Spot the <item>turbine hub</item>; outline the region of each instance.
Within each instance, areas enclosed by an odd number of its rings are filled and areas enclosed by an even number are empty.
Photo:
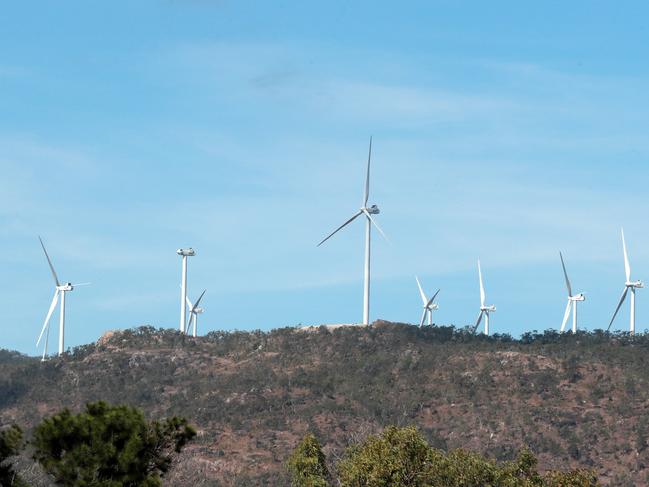
[[[69,283],[66,283],[56,287],[57,290],[66,292],[68,291],[72,291],[74,288],[72,284],[68,282]]]
[[[377,205],[373,205],[370,207],[366,207],[361,210],[363,210],[367,211],[370,214],[379,214],[380,212],[380,210]]]

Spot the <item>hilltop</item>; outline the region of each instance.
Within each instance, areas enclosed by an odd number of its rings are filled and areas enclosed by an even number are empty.
[[[333,457],[347,445],[388,425],[417,425],[432,445],[443,448],[467,447],[503,461],[526,444],[539,456],[541,469],[595,468],[604,484],[619,486],[646,484],[649,480],[649,401],[648,336],[611,335],[599,332],[559,335],[554,332],[524,335],[519,341],[506,336],[486,337],[447,327],[419,327],[377,321],[370,327],[313,328],[308,331],[288,328],[265,332],[216,332],[194,339],[174,331],[143,328],[107,334],[99,341],[45,362],[10,351],[0,351],[0,425],[16,422],[29,429],[44,416],[66,407],[77,410],[88,401],[102,400],[138,406],[151,418],[182,414],[198,427],[199,437],[183,453],[168,480],[167,485],[287,485],[283,466],[288,454],[308,430],[314,432],[327,446],[328,457]],[[35,482],[39,475],[32,467],[23,474]]]

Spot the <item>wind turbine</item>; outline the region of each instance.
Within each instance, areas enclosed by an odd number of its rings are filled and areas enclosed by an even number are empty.
[[[439,308],[438,304],[433,303],[440,291],[439,289],[432,297],[433,298],[428,299],[425,294],[419,280],[417,276],[415,276],[416,281],[418,286],[424,309],[422,315],[420,323],[420,327],[423,327],[427,314],[428,316],[428,325],[432,327],[432,317],[433,311],[440,309]]]
[[[496,311],[496,307],[493,305],[488,306],[485,304],[486,298],[483,281],[481,269],[480,260],[478,260],[478,266],[480,289],[480,312],[476,323],[474,327],[473,332],[475,333],[482,320],[483,316],[485,319],[484,335],[489,335],[489,325],[490,313]]]
[[[203,313],[204,309],[198,306],[201,300],[206,291],[205,289],[201,294],[197,300],[195,304],[192,305],[191,301],[186,297],[186,302],[190,309],[190,316],[188,325],[187,330],[191,328],[193,321],[193,327],[192,336],[195,337],[197,336],[197,327],[198,315]]]
[[[370,261],[371,239],[371,228],[373,224],[381,235],[387,240],[387,238],[372,216],[381,213],[377,205],[368,206],[370,183],[370,167],[372,144],[372,138],[370,138],[366,177],[363,200],[361,208],[350,218],[320,242],[317,246],[320,246],[343,228],[363,214],[366,218],[365,256],[364,277],[364,293],[363,316],[363,324],[368,326],[369,322],[370,296]]]
[[[49,321],[60,298],[59,336],[58,355],[62,355],[64,351],[65,321],[65,293],[73,290],[75,286],[81,286],[91,284],[89,283],[73,284],[69,282],[61,284],[59,280],[51,260],[48,254],[41,238],[39,236],[39,240],[45,255],[55,283],[55,292],[41,331],[36,344],[38,348],[45,333],[45,341],[42,359],[44,361],[47,353],[49,337]]]
[[[622,228],[622,239],[624,256],[625,272],[626,279],[625,283],[625,287],[620,300],[609,325],[607,331],[609,331],[616,317],[630,290],[631,291],[630,306],[630,334],[635,334],[635,295],[636,289],[643,288],[644,286],[642,281],[631,281],[631,270],[624,235],[624,231]]]
[[[182,264],[181,287],[181,304],[180,323],[179,328],[181,333],[185,333],[186,329],[186,311],[187,289],[187,257],[194,256],[195,252],[191,247],[187,249],[179,248],[176,253],[182,257]]]
[[[572,309],[573,314],[572,331],[573,334],[577,332],[577,303],[581,301],[585,301],[585,296],[582,292],[576,295],[572,295],[572,288],[566,269],[564,260],[561,251],[560,253],[560,257],[568,293],[568,301],[560,331],[563,333]]]

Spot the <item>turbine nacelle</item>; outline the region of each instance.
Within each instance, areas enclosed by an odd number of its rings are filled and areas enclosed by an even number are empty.
[[[437,304],[432,304],[428,306],[424,305],[423,308],[427,310],[434,311],[439,309],[439,305]]]
[[[494,312],[496,311],[496,307],[493,305],[489,305],[491,306],[481,306],[480,309],[481,312]]]
[[[185,257],[188,256],[195,256],[195,252],[193,248],[191,248],[185,249],[181,248],[176,251],[178,255]]]
[[[74,285],[73,284],[68,282],[62,285],[56,286],[56,290],[66,292],[71,291],[74,289]]]
[[[571,301],[585,301],[586,298],[585,295],[582,293],[579,294],[574,296],[569,296],[569,298],[567,298]]]
[[[380,212],[380,210],[377,205],[373,205],[370,207],[364,207],[359,210],[361,211],[366,212],[370,214],[379,214]]]
[[[644,286],[643,282],[641,281],[636,281],[630,282],[632,281],[627,281],[624,285],[628,288],[643,288]]]

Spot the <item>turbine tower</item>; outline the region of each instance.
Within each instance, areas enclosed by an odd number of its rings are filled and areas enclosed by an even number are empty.
[[[417,276],[415,277],[419,290],[423,305],[423,311],[420,323],[420,327],[423,327],[425,320],[428,315],[428,325],[431,326],[433,325],[432,318],[433,311],[438,310],[439,308],[438,304],[435,304],[434,301],[440,291],[438,288],[437,292],[431,297],[433,298],[428,299],[425,294],[419,280]]]
[[[205,289],[201,294],[197,300],[195,304],[192,305],[191,301],[186,297],[186,302],[190,309],[190,313],[189,322],[187,328],[188,332],[191,327],[193,322],[193,327],[192,336],[195,337],[197,336],[197,327],[198,315],[203,313],[204,309],[198,306],[201,300],[206,291]]]
[[[187,289],[187,257],[194,256],[195,252],[191,247],[187,249],[179,248],[176,253],[182,257],[181,293],[181,304],[180,323],[179,328],[181,333],[185,333],[187,320],[186,319],[186,311]]]
[[[369,325],[370,298],[370,261],[371,239],[371,228],[373,224],[381,235],[387,240],[387,238],[372,216],[381,213],[377,205],[368,206],[370,183],[370,167],[372,144],[372,138],[370,138],[366,177],[363,200],[361,208],[350,218],[319,243],[318,246],[320,246],[343,228],[363,214],[366,218],[365,252],[364,275],[364,290],[363,313],[363,325]]]
[[[478,266],[480,289],[480,312],[476,323],[474,327],[473,332],[475,333],[484,316],[485,320],[484,334],[488,336],[489,334],[489,325],[490,313],[496,311],[496,307],[493,305],[488,306],[485,304],[486,298],[483,281],[481,270],[480,260],[478,260]]]
[[[81,286],[91,284],[89,283],[73,284],[69,282],[61,284],[59,280],[51,260],[48,254],[41,238],[39,237],[40,243],[45,255],[55,283],[55,292],[41,331],[36,344],[38,348],[45,333],[45,342],[43,351],[42,360],[44,361],[47,354],[49,338],[49,323],[55,308],[60,299],[59,334],[58,355],[62,355],[64,351],[65,325],[65,293],[73,290],[75,286]]]
[[[564,275],[568,293],[568,301],[560,331],[563,333],[570,315],[571,309],[573,314],[572,330],[573,335],[577,332],[577,303],[581,301],[585,301],[585,295],[581,293],[573,295],[570,281],[566,269],[564,260],[561,251],[560,253],[560,257]]]
[[[624,231],[622,228],[622,239],[624,256],[625,274],[626,278],[625,287],[620,300],[609,325],[607,331],[609,331],[616,317],[630,290],[631,291],[630,306],[630,333],[632,336],[635,332],[635,295],[636,289],[643,288],[644,286],[642,281],[631,281],[631,270],[624,235]]]

